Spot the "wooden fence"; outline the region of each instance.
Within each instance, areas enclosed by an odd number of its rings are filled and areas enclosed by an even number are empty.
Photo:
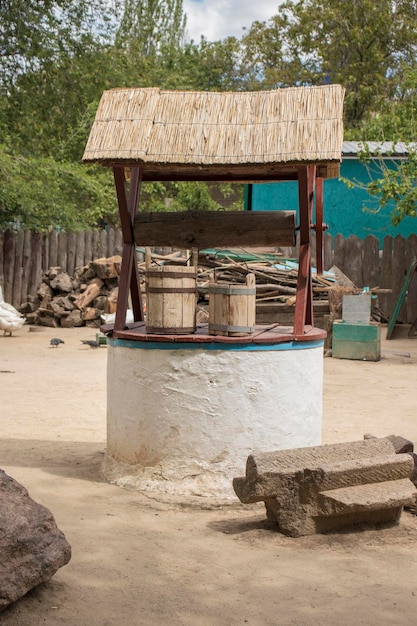
[[[122,234],[120,229],[104,229],[76,233],[51,231],[47,235],[29,231],[10,231],[0,232],[0,283],[3,287],[4,299],[17,307],[27,301],[28,296],[35,296],[43,273],[51,267],[59,266],[72,276],[76,267],[85,265],[97,258],[122,254]],[[324,265],[327,270],[334,264],[355,283],[357,287],[367,286],[371,288],[378,287],[392,292],[380,294],[378,298],[379,307],[385,317],[389,317],[394,308],[403,285],[405,276],[412,262],[417,256],[417,235],[411,235],[406,239],[400,235],[394,238],[387,235],[381,250],[377,238],[371,235],[364,240],[351,236],[346,239],[339,235],[333,237],[326,233],[324,240]],[[417,318],[417,278],[411,281],[406,300],[398,318],[398,322],[411,323]],[[284,253],[297,258],[297,249],[286,249]],[[313,265],[315,262],[315,242],[313,236]]]

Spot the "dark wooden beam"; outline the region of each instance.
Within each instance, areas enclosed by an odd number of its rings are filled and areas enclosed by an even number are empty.
[[[131,295],[133,313],[135,321],[143,321],[143,311],[137,262],[136,249],[133,228],[134,220],[138,204],[141,181],[141,173],[139,168],[133,168],[131,173],[129,194],[127,194],[124,167],[115,167],[113,170],[119,209],[123,239],[121,271],[119,282],[116,316],[114,330],[123,330],[126,326],[126,314],[128,306],[129,290]]]
[[[297,293],[294,318],[294,333],[295,337],[304,335],[306,325],[313,326],[313,305],[311,271],[311,251],[310,232],[312,220],[314,196],[314,187],[316,175],[316,166],[306,166],[299,169],[298,185],[299,197],[300,229],[300,246],[299,265],[297,285]]]
[[[177,213],[138,213],[135,218],[134,227],[134,235],[137,245],[146,246],[153,246],[176,247],[187,249],[193,247],[201,249],[213,247],[236,247],[256,245],[261,246],[295,246],[295,211],[257,211],[253,212],[235,211],[186,211]]]
[[[316,261],[317,275],[323,275],[324,263],[323,233],[325,228],[323,220],[324,211],[323,210],[323,179],[319,176],[316,180],[316,210],[315,221],[316,243]]]
[[[238,182],[242,183],[298,180],[298,169],[313,164],[287,163],[263,163],[223,164],[169,163],[155,163],[124,160],[116,161],[103,160],[99,162],[104,166],[133,168],[138,167],[143,168],[142,180],[146,182],[151,181],[189,181]],[[336,161],[317,163],[317,175],[326,178],[334,178],[340,176],[340,163]]]

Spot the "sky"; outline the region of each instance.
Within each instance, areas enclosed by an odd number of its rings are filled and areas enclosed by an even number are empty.
[[[254,21],[265,21],[277,13],[277,8],[280,3],[279,0],[183,0],[183,10],[187,17],[187,33],[190,39],[198,43],[202,34],[209,41],[215,41],[230,36],[241,37],[244,33],[243,27],[249,28]]]

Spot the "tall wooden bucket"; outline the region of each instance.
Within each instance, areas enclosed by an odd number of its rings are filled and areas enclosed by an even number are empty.
[[[146,312],[146,329],[148,333],[169,334],[186,334],[196,332],[196,306],[197,298],[196,275],[196,267],[166,265],[146,270],[146,279],[147,305]]]
[[[254,332],[255,328],[256,308],[256,295],[255,274],[248,274],[246,278],[246,285],[236,284],[232,284],[224,285],[216,283],[214,277],[209,287],[209,334],[213,335],[236,336],[245,336]]]

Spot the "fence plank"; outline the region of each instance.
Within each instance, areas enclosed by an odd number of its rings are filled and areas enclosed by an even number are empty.
[[[4,237],[4,298],[5,302],[11,303],[13,299],[13,283],[15,259],[15,233],[10,230],[6,230]]]
[[[342,235],[336,235],[334,239],[334,248],[333,259],[334,265],[338,267],[342,271],[344,272],[344,248],[345,240]]]
[[[24,232],[24,244],[23,248],[22,269],[22,279],[20,299],[20,305],[26,302],[28,298],[29,290],[29,276],[31,261],[32,248],[32,244],[31,231],[28,230]]]
[[[108,257],[112,256],[114,252],[115,242],[115,232],[114,228],[109,228],[107,242],[107,255]]]
[[[393,240],[392,275],[391,282],[392,280],[392,294],[393,300],[396,304],[399,295],[403,287],[404,280],[408,269],[405,262],[405,238],[398,234]],[[402,323],[406,321],[406,308],[404,303],[397,317],[397,322]]]
[[[363,277],[362,268],[363,264],[362,260],[363,242],[362,240],[355,236],[351,235],[345,240],[344,251],[344,267],[343,271],[357,287],[363,287]]]
[[[89,264],[93,260],[92,247],[92,241],[93,235],[92,231],[87,231],[85,234],[85,249],[84,260],[84,264]]]
[[[57,257],[58,265],[65,273],[67,270],[67,234],[64,230],[60,230],[58,237],[58,253]]]
[[[76,245],[75,264],[75,268],[79,268],[84,266],[85,262],[85,248],[86,232],[81,231],[76,234]]]
[[[42,270],[46,270],[51,266],[50,263],[50,257],[49,253],[50,243],[50,239],[49,234],[44,234],[42,238]]]
[[[105,257],[108,256],[107,235],[107,231],[103,229],[103,230],[100,231],[99,238],[99,258]]]
[[[380,274],[379,285],[380,287],[386,289],[391,289],[392,285],[392,260],[393,238],[389,236],[384,237]],[[384,319],[388,322],[390,316],[394,306],[393,301],[392,294],[378,294],[379,307]]]
[[[29,283],[28,288],[30,296],[36,296],[37,291],[42,278],[42,235],[36,232],[32,232],[31,237],[31,259],[29,275]]]
[[[379,242],[378,238],[372,235],[365,238],[363,248],[363,286],[375,287],[378,286],[379,276]]]
[[[0,231],[0,285],[3,289],[4,285],[4,233]]]
[[[98,229],[94,229],[92,235],[92,260],[94,260],[100,257],[99,248],[99,241],[100,233]]]
[[[333,237],[328,233],[324,233],[324,270],[328,270],[332,267],[333,263]]]
[[[116,231],[115,236],[115,240],[114,255],[122,255],[123,241],[123,237],[121,228],[117,228]]]
[[[407,311],[407,322],[412,324],[417,317],[417,273],[416,272],[411,280],[407,295],[406,303]],[[417,234],[411,234],[406,241],[406,267],[408,268],[415,259],[417,260]]]
[[[54,267],[58,266],[58,233],[55,229],[50,232],[49,237],[49,266],[42,269],[46,270],[50,267]]]
[[[72,276],[74,275],[75,265],[76,243],[76,234],[73,230],[68,233],[67,246],[67,266],[66,270],[69,275]]]
[[[19,308],[21,304],[22,267],[23,257],[24,231],[20,230],[16,233],[15,246],[15,261],[14,266],[13,289],[13,295],[11,303],[15,308]]]

